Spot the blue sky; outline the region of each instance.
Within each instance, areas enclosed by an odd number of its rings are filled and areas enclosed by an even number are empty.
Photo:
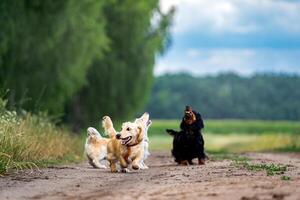
[[[238,73],[242,75],[249,75],[259,72],[274,72],[295,73],[300,74],[300,1],[292,0],[160,0],[162,11],[167,11],[171,6],[175,6],[177,11],[175,17],[173,26],[171,31],[173,43],[168,52],[162,57],[158,58],[155,68],[155,74],[158,75],[166,73],[187,72],[197,75],[215,74],[229,71]]]

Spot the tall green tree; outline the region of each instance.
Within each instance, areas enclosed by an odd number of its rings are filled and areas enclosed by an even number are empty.
[[[170,42],[169,31],[171,20],[174,10],[164,14],[159,10],[159,0],[107,0],[104,6],[104,13],[107,23],[105,28],[107,36],[109,37],[109,47],[102,58],[95,60],[88,72],[87,78],[88,83],[73,100],[71,103],[71,114],[69,114],[69,119],[79,125],[86,122],[93,123],[98,122],[101,116],[105,115],[109,115],[115,119],[123,119],[126,117],[131,117],[138,112],[141,111],[147,99],[152,85],[153,73],[153,68],[156,56],[163,52]]]
[[[74,0],[52,1],[54,0],[0,0],[0,88],[9,89],[8,97],[10,106],[18,104],[29,110],[47,110],[53,114],[62,112],[66,101],[85,83],[86,73],[94,57],[101,57],[102,51],[107,45],[107,40],[104,30],[105,20],[102,14],[103,1],[93,0],[80,1]]]

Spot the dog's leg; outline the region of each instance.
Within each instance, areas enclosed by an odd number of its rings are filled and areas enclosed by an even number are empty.
[[[149,167],[143,162],[145,161],[141,161],[140,166],[139,164],[140,169],[149,169]]]
[[[188,160],[188,162],[191,166],[192,165],[194,164],[192,160]]]
[[[100,155],[99,162],[106,159],[106,154],[107,156],[106,150],[104,153],[103,151]],[[101,165],[103,169],[106,169],[107,168],[106,165]]]
[[[127,169],[128,165],[128,161],[126,160],[121,156],[119,159],[120,164],[121,168],[121,172],[126,173],[130,171]]]
[[[106,166],[101,164],[98,159],[94,159],[92,160],[93,166],[96,166],[94,167],[99,168],[106,169]]]
[[[201,165],[205,165],[205,159],[201,158],[198,158],[198,164]]]
[[[140,165],[142,160],[142,156],[144,152],[143,151],[139,153],[133,161],[132,163],[132,167],[135,171],[136,170],[140,169]]]
[[[93,162],[93,158],[92,160],[89,156],[88,159],[89,164],[93,167],[96,168],[97,168]]]
[[[180,163],[182,165],[189,165],[188,161],[186,160],[181,160]]]
[[[112,160],[109,160],[111,171],[113,173],[119,172],[118,171],[116,165],[116,161]]]

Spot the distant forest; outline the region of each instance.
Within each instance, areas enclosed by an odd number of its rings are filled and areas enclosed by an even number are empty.
[[[215,76],[196,77],[186,74],[165,75],[156,77],[150,100],[147,107],[153,118],[168,119],[175,119],[181,117],[185,105],[190,105],[202,114],[204,118],[213,118],[217,119],[228,118],[251,119],[286,120],[300,120],[300,76],[281,74],[259,74],[248,77],[242,77],[235,74],[228,73]]]

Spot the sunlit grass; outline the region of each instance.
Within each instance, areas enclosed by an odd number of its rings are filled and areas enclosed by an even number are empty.
[[[15,112],[6,111],[2,111],[0,121],[0,174],[6,173],[12,169],[19,170],[25,168],[37,168],[51,162],[55,162],[57,163],[61,160],[75,160],[80,158],[83,149],[81,140],[75,136],[70,135],[69,131],[57,127],[50,122],[46,117],[27,114],[23,117],[19,117]]]
[[[206,150],[210,152],[226,152],[230,153],[251,152],[274,151],[300,151],[300,122],[284,122],[282,121],[278,122],[262,121],[222,120],[224,121],[216,120],[208,120],[204,122],[206,126],[203,132],[206,144],[205,145]],[[177,130],[179,129],[179,121],[173,120],[153,120],[152,126],[149,130],[150,144],[150,150],[170,150],[172,147],[172,137],[168,135],[165,131],[166,128],[171,128]],[[209,132],[214,129],[217,132]],[[221,130],[223,126],[225,130]],[[235,130],[231,132],[230,130]]]

